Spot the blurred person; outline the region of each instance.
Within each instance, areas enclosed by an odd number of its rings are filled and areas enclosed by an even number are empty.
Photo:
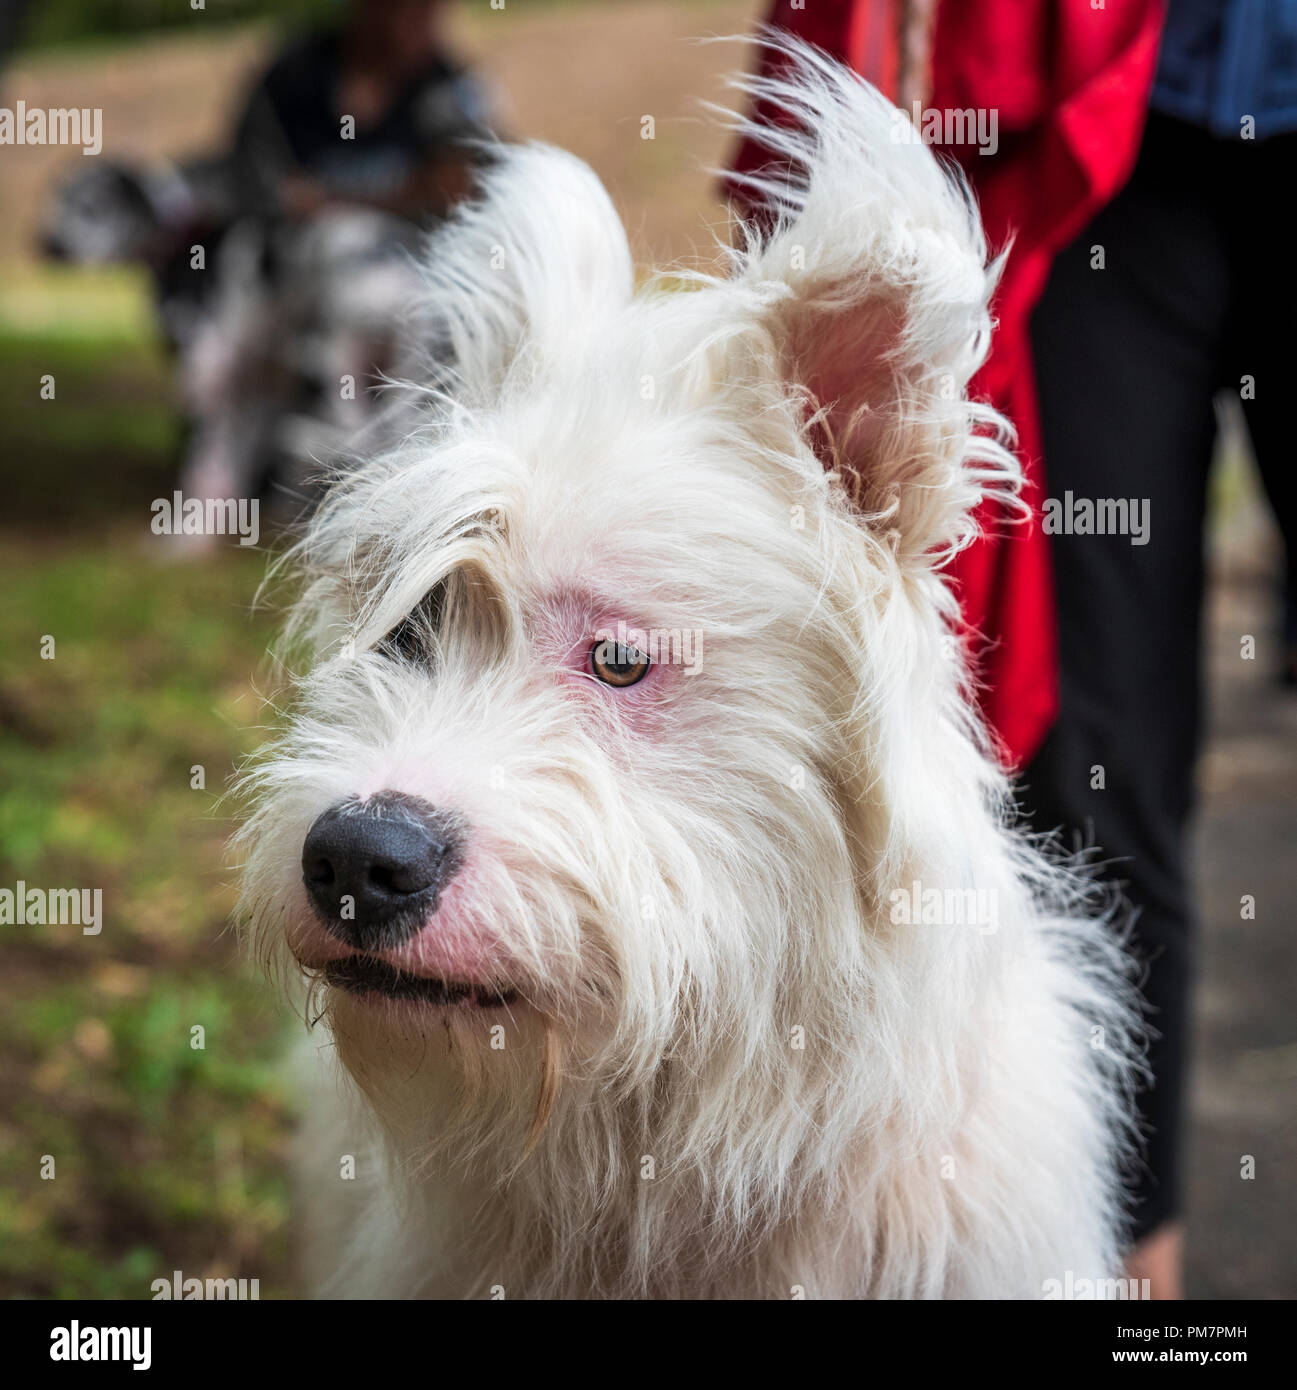
[[[1149,1139],[1132,1266],[1167,1297],[1181,1294],[1181,1138],[1193,962],[1193,910],[1186,851],[1200,733],[1201,640],[1207,483],[1216,435],[1216,393],[1238,392],[1259,469],[1286,544],[1285,666],[1293,661],[1292,555],[1297,544],[1297,482],[1280,421],[1297,359],[1281,319],[1297,300],[1291,257],[1267,255],[1257,236],[1265,220],[1265,190],[1291,182],[1297,162],[1297,2],[1170,0],[1139,156],[1130,180],[1056,259],[1032,324],[1046,471],[1052,496],[1147,498],[1150,533],[1144,545],[1122,536],[1053,535],[1052,548],[1059,635],[1060,713],[1040,751],[1023,773],[1023,803],[1039,829],[1062,825],[1096,843],[1138,910],[1137,939],[1148,966],[1144,990],[1156,1032],[1149,1055],[1155,1084],[1144,1100]],[[1092,269],[1096,246],[1106,249],[1106,269]],[[1093,789],[1095,766],[1107,769],[1105,789]]]
[[[980,647],[984,711],[1009,763],[1022,769],[1021,802],[1034,827],[1101,856],[1100,872],[1130,900],[1149,1022],[1151,1083],[1139,1097],[1147,1147],[1133,1180],[1131,1277],[1148,1278],[1154,1298],[1182,1296],[1180,1153],[1191,972],[1192,911],[1185,854],[1198,740],[1206,480],[1215,438],[1214,395],[1238,389],[1260,469],[1287,546],[1284,670],[1293,672],[1297,633],[1291,559],[1297,538],[1297,496],[1290,462],[1279,457],[1279,392],[1294,364],[1278,318],[1295,297],[1291,259],[1264,254],[1262,192],[1290,180],[1297,151],[1297,0],[1144,0],[980,0],[966,6],[927,0],[863,0],[810,10],[779,0],[768,19],[845,59],[914,111],[995,112],[998,148],[946,144],[974,188],[993,245],[1012,245],[996,305],[1000,322],[989,362],[975,385],[1014,421],[1038,508],[1045,497],[1120,498],[1147,507],[1145,536],[1077,534],[1071,526],[1007,533],[992,509],[983,514],[985,535],[951,565],[972,642]],[[739,173],[760,165],[761,152],[749,142],[735,159]]]
[[[309,216],[331,202],[365,206],[417,221],[441,215],[470,189],[474,159],[470,142],[489,133],[489,103],[481,81],[449,52],[444,39],[444,0],[350,0],[340,26],[309,33],[287,44],[257,84],[240,121],[235,142],[236,167],[249,201],[265,201],[296,217]]]
[[[419,285],[412,252],[422,232],[470,189],[479,140],[489,134],[486,95],[477,78],[447,51],[442,30],[446,6],[438,0],[351,0],[339,25],[292,38],[256,82],[238,121],[229,164],[230,196],[241,214],[219,246],[217,279],[223,287],[182,362],[182,382],[196,425],[181,478],[182,491],[205,498],[270,491],[269,502],[288,517],[313,504],[322,463],[347,446],[372,415],[373,389],[394,364],[400,322]]]
[[[470,189],[481,138],[489,135],[486,93],[476,77],[447,50],[442,32],[446,6],[438,0],[351,0],[337,25],[290,39],[251,88],[226,150],[206,159],[141,167],[97,161],[93,169],[77,168],[55,188],[41,231],[45,254],[85,264],[140,262],[152,270],[159,320],[174,355],[186,422],[178,487],[185,496],[208,500],[261,496],[288,519],[314,503],[321,469],[373,419],[373,389],[394,366],[400,324],[419,287],[413,252],[424,230]],[[206,550],[220,538],[202,534],[182,537],[184,550]]]

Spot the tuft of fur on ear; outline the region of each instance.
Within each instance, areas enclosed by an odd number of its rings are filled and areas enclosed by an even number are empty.
[[[771,151],[763,170],[730,176],[759,212],[740,224],[730,283],[753,294],[782,378],[805,398],[809,437],[826,468],[839,474],[860,512],[892,535],[900,554],[944,559],[976,535],[970,513],[985,494],[996,492],[1025,514],[1015,495],[1021,479],[1007,423],[989,407],[967,399],[968,381],[987,356],[991,330],[989,307],[1001,260],[987,264],[985,241],[970,192],[957,172],[944,170],[904,116],[875,89],[817,49],[769,30],[762,41],[780,56],[776,75],[736,77],[732,85],[773,121],[722,113],[736,132]]]
[[[413,364],[410,375],[468,409],[495,400],[514,372],[534,381],[548,363],[571,353],[574,335],[592,332],[622,310],[634,290],[633,264],[623,225],[602,183],[582,160],[553,146],[531,144],[488,146],[490,157],[475,198],[461,204],[428,241],[422,263],[423,295],[414,309],[413,338],[424,360]]]

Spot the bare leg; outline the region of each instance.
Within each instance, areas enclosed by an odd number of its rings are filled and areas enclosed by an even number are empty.
[[[1176,1220],[1159,1225],[1134,1247],[1126,1261],[1126,1275],[1130,1280],[1149,1280],[1149,1297],[1153,1300],[1178,1300],[1183,1298],[1183,1225]]]

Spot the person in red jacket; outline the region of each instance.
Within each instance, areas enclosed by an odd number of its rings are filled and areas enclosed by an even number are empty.
[[[1067,524],[1008,528],[988,505],[981,517],[984,535],[950,566],[982,688],[983,713],[1009,768],[1021,771],[1021,805],[1037,830],[1062,829],[1065,843],[1090,846],[1136,910],[1133,946],[1143,962],[1152,1083],[1139,1097],[1146,1149],[1132,1184],[1133,1247],[1127,1273],[1150,1280],[1153,1297],[1181,1296],[1179,1150],[1190,968],[1191,914],[1184,846],[1198,733],[1198,676],[1205,479],[1213,441],[1212,394],[1257,372],[1256,346],[1279,302],[1293,303],[1292,272],[1247,249],[1254,190],[1292,177],[1297,123],[1297,0],[1170,0],[1058,0],[850,0],[812,5],[776,0],[767,22],[816,44],[875,82],[922,125],[935,112],[934,140],[962,169],[976,194],[992,247],[1012,246],[995,306],[999,322],[990,357],[972,387],[1015,423],[1032,505],[1057,522],[1064,499],[1124,499],[1140,525],[1126,534],[1095,535]],[[1290,552],[1297,548],[1297,487],[1278,450],[1278,395],[1249,401],[1243,392],[1252,442]],[[759,141],[738,150],[733,168],[746,172],[765,163]],[[1290,591],[1287,639],[1291,658],[1297,608]]]
[[[1027,497],[1038,506],[1043,498],[1040,445],[1029,322],[1056,254],[1121,187],[1135,165],[1156,60],[1164,0],[1110,0],[1103,11],[1092,10],[1090,0],[971,0],[966,4],[938,4],[938,0],[847,0],[804,6],[796,0],[775,0],[766,23],[814,43],[860,72],[903,107],[993,113],[996,142],[939,144],[944,154],[960,164],[975,191],[991,247],[1012,245],[994,305],[998,323],[989,358],[969,390],[995,404],[1013,423],[1027,480]],[[956,558],[951,568],[982,682],[983,713],[1001,745],[1005,766],[1022,767],[1037,752],[1057,712],[1058,687],[1048,539],[1040,527],[1011,526],[988,506],[980,516],[985,537]],[[734,154],[732,169],[744,173],[760,167],[768,157],[759,142],[748,141]],[[1102,12],[1102,26],[1089,18]]]

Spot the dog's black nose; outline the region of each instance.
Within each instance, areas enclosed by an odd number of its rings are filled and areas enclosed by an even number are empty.
[[[323,924],[331,933],[360,949],[375,950],[393,947],[415,933],[436,909],[440,892],[461,864],[463,832],[458,818],[418,798],[385,791],[365,801],[347,800],[324,812],[313,824],[304,841],[302,858],[303,880]]]

